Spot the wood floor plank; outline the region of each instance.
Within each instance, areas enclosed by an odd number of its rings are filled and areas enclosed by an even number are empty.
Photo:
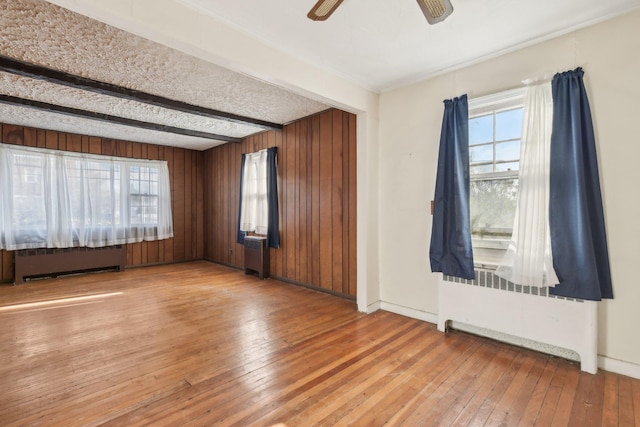
[[[578,425],[583,426],[600,426],[603,414],[603,404],[605,377],[605,373],[599,371],[598,374],[589,376],[579,376],[578,383],[574,393],[574,399],[572,405],[568,406],[571,412],[570,419]],[[558,407],[561,409],[564,405]]]
[[[539,426],[548,426],[552,424],[562,391],[562,384],[558,384],[552,381],[545,395],[541,408],[535,421],[534,425]],[[526,423],[521,425],[526,426]]]
[[[513,348],[508,348],[505,352],[494,359],[494,363],[496,363],[495,375],[491,377],[492,381],[488,382],[475,393],[460,412],[459,412],[451,425],[458,426],[465,426],[469,424],[483,405],[489,395],[497,393],[499,390],[494,391],[495,385],[499,383],[500,379],[504,376],[508,374],[512,365],[516,362],[516,358],[518,354],[517,350]]]
[[[391,375],[405,359],[409,358],[426,347],[432,347],[439,337],[432,335],[424,336],[426,330],[421,327],[404,336],[390,345],[364,358],[345,369],[335,374],[330,380],[326,380],[305,391],[287,402],[286,406],[260,420],[267,426],[284,420],[295,425],[299,423],[321,420],[330,414],[346,400],[350,399],[382,378]],[[339,392],[343,399],[337,400],[329,400],[325,398]],[[348,392],[343,390],[348,387]],[[402,356],[398,357],[399,352]]]
[[[455,387],[450,393],[450,405],[445,408],[439,406],[426,415],[433,421],[435,425],[452,425],[461,414],[464,409],[471,405],[474,397],[480,391],[488,384],[492,384],[499,376],[503,371],[503,361],[505,357],[509,352],[508,346],[504,346],[497,351],[492,342],[490,345],[485,345],[494,356],[487,359],[478,359],[477,364],[478,373],[473,370],[458,381]]]
[[[344,418],[356,418],[360,425],[382,425],[400,409],[407,398],[416,394],[420,394],[426,383],[428,388],[428,384],[440,384],[447,375],[445,371],[455,366],[459,358],[463,360],[477,351],[479,345],[476,341],[466,345],[460,341],[455,343],[445,343],[441,352],[422,352],[416,355],[413,359],[409,360],[395,372],[362,392],[355,401],[351,400],[320,422],[321,425],[334,425]],[[429,392],[423,393],[428,396]]]
[[[633,398],[634,420],[634,425],[639,426],[640,424],[640,381],[635,380],[631,380],[631,385]]]
[[[361,350],[357,350],[354,354],[349,354],[333,363],[324,365],[317,373],[310,376],[303,377],[283,389],[273,397],[270,390],[262,396],[264,399],[258,402],[256,406],[252,408],[248,408],[244,411],[236,414],[224,423],[228,422],[232,425],[246,425],[254,421],[260,416],[272,411],[265,412],[265,398],[274,403],[276,407],[281,404],[284,404],[298,393],[303,392],[311,386],[322,382],[328,379],[336,373],[345,369],[357,362],[364,359],[373,353],[382,349],[409,331],[410,330],[404,330],[395,333],[372,347],[365,347]],[[256,407],[260,408],[256,411]]]
[[[269,381],[265,381],[265,370],[272,380],[285,381],[287,373],[294,376],[300,373],[296,364],[304,365],[307,357],[313,358],[315,354],[320,353],[331,356],[336,356],[337,352],[327,352],[325,348],[334,348],[342,343],[350,343],[350,348],[364,349],[367,344],[374,345],[381,336],[376,332],[381,325],[390,321],[385,315],[367,318],[370,334],[363,334],[358,331],[359,325],[352,324],[344,326],[343,333],[332,332],[326,335],[326,339],[319,338],[282,351],[249,367],[239,367],[231,373],[225,372],[205,382],[194,385],[194,389],[185,391],[181,399],[195,413],[201,411],[204,415],[212,408],[213,402],[209,400],[210,396],[205,396],[205,399],[194,398],[194,394],[198,395],[204,390],[211,391],[216,400],[216,404],[224,405],[225,410],[219,414],[232,414],[240,407],[249,403],[248,399],[238,399],[238,390],[242,390],[242,384],[253,384],[246,392],[256,393],[270,386]],[[273,371],[275,361],[285,367],[287,372],[280,372]],[[172,404],[163,409],[171,413]],[[131,425],[131,419],[127,419],[126,425]],[[157,406],[153,411],[158,413]],[[379,324],[376,320],[384,322]]]
[[[586,381],[591,379],[591,376],[580,375],[577,369],[575,370],[562,369],[558,371],[557,382],[561,388],[560,395],[558,398],[558,404],[554,413],[551,425],[569,425],[570,419],[578,425],[584,425],[584,419],[579,416],[580,410],[582,405],[576,396],[577,392],[578,384],[581,380]]]
[[[523,415],[518,424],[521,426],[531,426],[535,424],[539,417],[547,394],[558,365],[558,358],[550,357],[529,399]]]
[[[592,375],[580,372],[575,363],[456,331],[442,335],[432,324],[382,311],[368,315],[357,313],[354,302],[274,280],[261,281],[231,268],[205,262],[186,263],[133,269],[118,273],[99,273],[32,281],[20,286],[0,286],[0,425],[5,426],[159,426],[206,425],[271,426],[281,422],[288,427],[348,425],[366,426],[515,425],[640,425],[640,381],[607,372]]]
[[[269,413],[261,417],[259,416],[267,412],[263,406],[253,415],[253,419],[264,425],[270,425],[282,420],[292,423],[303,422],[314,424],[335,410],[326,404],[322,411],[320,402],[329,393],[334,392],[341,388],[356,383],[357,385],[342,395],[341,404],[365,388],[369,389],[383,378],[394,377],[394,373],[407,363],[406,359],[411,360],[415,353],[425,351],[425,346],[430,348],[436,339],[423,340],[420,336],[426,331],[421,328],[416,328],[410,333],[399,335],[388,345],[377,347],[375,351],[348,363],[344,363],[334,368],[321,377],[289,391],[287,395],[281,396],[277,401],[277,405],[271,407]],[[372,373],[373,368],[384,360],[389,360],[384,365],[384,369],[376,370]],[[397,353],[398,348],[405,354],[399,359]],[[252,418],[244,418],[240,424],[248,422]],[[302,413],[307,408],[310,412]]]
[[[633,393],[632,389],[633,383],[630,377],[622,376],[618,376],[618,394],[619,406],[618,410],[619,418],[619,426],[632,426],[636,425],[634,418],[634,412]]]
[[[446,401],[451,399],[457,390],[453,387],[465,381],[460,381],[463,377],[467,382],[473,375],[468,372],[484,362],[480,362],[494,350],[484,345],[483,341],[479,340],[468,347],[469,351],[454,360],[431,381],[425,385],[416,384],[417,391],[412,399],[404,405],[401,399],[408,397],[397,392],[398,398],[395,404],[400,408],[385,416],[385,411],[381,410],[382,404],[378,408],[379,416],[375,420],[377,425],[410,424],[419,423],[424,420],[429,420],[436,426],[438,422],[438,408],[446,412]]]
[[[498,381],[494,385],[482,404],[474,416],[468,424],[470,426],[484,426],[498,404],[501,402],[502,397],[509,388],[512,383],[522,370],[528,371],[532,362],[523,352],[518,351],[511,366],[505,371]]]
[[[505,393],[489,419],[488,424],[491,425],[497,424],[502,425],[517,425],[523,413],[543,370],[548,361],[532,353],[529,356],[533,363],[529,370],[521,369],[509,388]]]
[[[605,371],[604,376],[604,389],[603,404],[602,419],[600,424],[604,427],[611,426],[619,426],[618,411],[619,402],[618,395],[619,391],[618,386],[618,376]]]

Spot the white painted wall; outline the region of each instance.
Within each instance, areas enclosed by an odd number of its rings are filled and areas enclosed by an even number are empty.
[[[637,128],[640,109],[640,11],[630,14],[527,48],[381,95],[380,102],[380,279],[382,304],[406,308],[427,317],[437,312],[437,291],[438,275],[430,272],[428,254],[431,225],[429,202],[433,197],[442,111],[442,100],[466,93],[473,97],[520,86],[525,79],[552,75],[557,72],[583,66],[595,125],[615,299],[599,305],[599,353],[607,358],[640,366],[640,336],[636,330],[640,320],[640,276],[635,271],[640,260],[640,201],[637,188],[640,178],[640,139]]]

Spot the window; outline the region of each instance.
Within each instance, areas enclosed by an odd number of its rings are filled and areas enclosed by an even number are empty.
[[[26,229],[37,229],[46,227],[46,217],[42,209],[44,205],[43,170],[43,159],[36,156],[25,154],[20,155],[16,155],[14,159],[15,171],[13,178],[13,202],[16,209],[24,213],[24,214],[17,217],[13,216],[11,224],[15,233],[21,233]]]
[[[245,158],[242,178],[243,184],[243,190],[240,217],[240,230],[246,232],[254,232],[257,234],[266,235],[268,231],[268,199],[267,194],[268,190],[267,179],[267,149],[252,153],[245,154]]]
[[[0,249],[16,250],[30,248],[84,246],[95,247],[169,238],[173,236],[168,170],[166,162],[138,160],[4,145],[0,143]]]
[[[266,245],[270,248],[279,248],[279,228],[278,195],[277,182],[278,178],[277,165],[277,147],[272,147],[253,153],[246,153],[242,155],[242,161],[240,181],[239,206],[237,230],[237,243],[244,244],[245,235],[250,232],[266,236]]]
[[[511,235],[517,203],[520,150],[524,109],[523,105],[525,91],[520,89],[486,97],[469,100],[469,150],[470,172],[470,215],[473,246],[480,258],[490,258],[491,251],[505,249]]]
[[[129,202],[131,223],[139,225],[144,224],[157,224],[158,220],[158,169],[146,167],[131,167],[129,180],[130,190],[129,196],[130,200]]]

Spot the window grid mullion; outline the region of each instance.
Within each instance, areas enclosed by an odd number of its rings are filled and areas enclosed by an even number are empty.
[[[493,111],[492,116],[493,132],[492,136],[493,156],[493,172],[496,172],[496,159],[497,155],[496,150],[496,115],[495,111]]]

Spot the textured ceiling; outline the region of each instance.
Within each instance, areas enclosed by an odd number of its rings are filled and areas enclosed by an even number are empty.
[[[79,134],[104,137],[118,140],[151,143],[160,145],[175,146],[198,150],[205,150],[221,143],[207,139],[155,131],[99,121],[68,116],[61,114],[41,111],[19,106],[0,104],[0,122],[25,126],[42,129],[47,129]]]
[[[100,94],[78,89],[18,76],[0,71],[0,93],[25,99],[35,100],[66,107],[88,110],[95,112],[148,122],[155,122],[160,120],[162,124],[205,132],[212,132],[212,126],[217,134],[226,135],[234,137],[241,137],[262,131],[261,127],[238,124],[234,122],[212,119],[193,114],[188,114],[147,104]]]
[[[0,55],[43,66],[75,75],[121,86],[199,106],[280,124],[284,124],[330,107],[281,88],[223,68],[107,25],[41,0],[2,0],[3,7],[0,13]],[[194,115],[63,86],[0,72],[0,94],[7,95],[142,121],[235,137],[242,137],[262,131],[263,127],[241,124]],[[35,114],[35,110],[0,104],[0,122],[43,127],[56,130],[73,131],[85,134],[115,138],[116,133],[122,136],[125,126],[118,126],[118,131],[111,132],[106,124],[90,120],[67,117],[62,122],[59,115],[37,114],[38,121],[29,116]],[[204,150],[222,142],[170,134],[151,141],[149,131],[129,127],[125,133],[129,140],[160,143]]]

